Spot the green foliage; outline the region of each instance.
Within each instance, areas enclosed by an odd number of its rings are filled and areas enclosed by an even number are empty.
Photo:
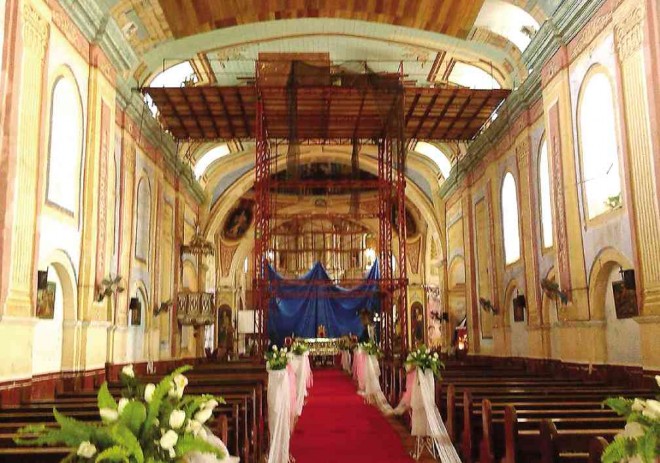
[[[131,463],[129,459],[130,454],[126,449],[119,446],[113,446],[106,449],[99,453],[95,460],[96,463],[104,462],[105,461],[110,462]]]
[[[279,348],[275,345],[266,353],[265,357],[268,369],[273,370],[282,370],[286,368],[288,364],[288,358],[287,354],[288,352],[286,347]]]
[[[381,352],[379,346],[375,342],[371,341],[367,341],[367,342],[360,343],[359,346],[363,351],[369,355],[373,355],[380,356]]]
[[[111,435],[113,439],[121,448],[125,449],[128,454],[128,457],[133,457],[135,463],[144,463],[144,455],[139,441],[135,434],[126,426],[121,423],[118,423],[111,428]]]
[[[109,391],[108,384],[106,381],[100,388],[97,394],[97,401],[99,409],[104,408],[108,408],[113,410],[117,410],[118,406],[114,398]]]
[[[630,459],[636,457],[644,463],[655,463],[660,455],[660,401],[650,399],[646,400],[638,399],[631,400],[619,397],[605,399],[604,404],[621,416],[626,417],[627,423],[623,432],[618,435],[607,447],[602,456],[602,463],[613,463],[626,462]],[[656,380],[660,383],[660,377],[656,377]]]
[[[438,353],[432,351],[424,345],[420,345],[417,350],[410,353],[407,358],[405,364],[408,366],[415,368],[420,368],[422,371],[431,370],[436,377],[441,377],[441,371],[444,367],[444,364],[440,361]]]
[[[191,452],[195,452],[214,454],[220,459],[224,458],[224,453],[214,446],[204,441],[195,438],[189,434],[181,437],[175,446],[177,456],[183,456]]]
[[[147,388],[136,379],[131,366],[120,374],[123,398],[118,403],[110,392],[107,383],[102,384],[97,394],[98,410],[104,409],[104,422],[85,423],[63,415],[55,409],[53,411],[57,426],[49,428],[42,424],[26,426],[18,431],[15,441],[18,445],[61,445],[70,447],[73,451],[62,461],[72,463],[95,462],[144,463],[170,463],[178,461],[189,452],[197,451],[223,457],[222,452],[203,438],[208,430],[203,428],[204,422],[218,404],[225,401],[212,395],[184,396],[184,389],[188,381],[182,374],[191,368],[187,365],[176,370],[162,379],[157,386],[151,385]],[[145,395],[146,388],[150,393]]]
[[[145,405],[141,402],[137,401],[130,401],[125,407],[119,419],[120,423],[127,427],[134,435],[139,435],[142,425],[146,420],[146,414],[147,414]]]
[[[292,348],[292,352],[296,355],[303,355],[305,351],[306,352],[307,352],[309,348],[306,342],[302,340],[298,339],[294,341]]]

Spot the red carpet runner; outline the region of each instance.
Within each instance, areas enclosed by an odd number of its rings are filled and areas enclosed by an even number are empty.
[[[382,463],[414,462],[405,452],[400,437],[388,422],[375,407],[365,404],[363,400],[357,393],[354,385],[346,374],[338,370],[314,370],[314,385],[295,430],[291,444],[291,455],[296,459],[296,463]]]

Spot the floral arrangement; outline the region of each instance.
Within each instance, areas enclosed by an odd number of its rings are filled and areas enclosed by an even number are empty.
[[[622,416],[626,417],[627,423],[623,432],[615,437],[605,450],[602,456],[602,463],[617,463],[623,461],[646,463],[655,463],[660,455],[660,395],[655,399],[644,400],[636,398],[633,400],[621,398],[609,398],[603,403]],[[654,378],[660,388],[660,374]]]
[[[47,427],[43,425],[29,425],[19,430],[15,442],[19,445],[61,445],[71,447],[73,451],[62,461],[67,462],[99,462],[104,461],[134,463],[161,463],[178,462],[192,452],[215,455],[218,459],[224,458],[223,452],[206,441],[206,423],[212,418],[214,408],[224,400],[208,395],[191,395],[184,397],[184,390],[189,381],[182,373],[191,370],[190,366],[181,367],[161,380],[159,384],[142,384],[137,380],[132,365],[123,368],[120,377],[123,387],[121,399],[117,402],[109,391],[107,382],[102,385],[97,394],[100,422],[82,422],[66,416],[53,409],[58,427]]]
[[[302,340],[298,339],[296,339],[293,344],[292,347],[292,352],[296,355],[302,355],[306,352],[307,352],[309,348],[306,342]]]
[[[378,356],[382,354],[379,348],[378,344],[372,341],[368,341],[359,344],[363,351],[369,355],[374,355]]]
[[[275,345],[273,345],[271,350],[267,352],[265,356],[267,368],[271,370],[281,370],[286,369],[288,363],[288,359],[287,355],[288,351],[286,347],[279,348]]]
[[[405,364],[414,368],[420,368],[422,371],[431,370],[436,377],[440,377],[440,370],[444,368],[444,364],[440,361],[438,352],[432,352],[427,346],[422,345],[414,351],[410,353],[407,357]]]

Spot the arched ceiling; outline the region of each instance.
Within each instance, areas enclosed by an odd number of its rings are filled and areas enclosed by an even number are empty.
[[[234,79],[254,75],[254,61],[260,52],[326,52],[334,62],[354,59],[383,63],[404,61],[406,70],[421,85],[440,81],[461,85],[474,85],[474,78],[464,78],[466,65],[485,72],[503,88],[512,88],[527,76],[520,54],[528,39],[551,14],[560,0],[240,0],[99,0],[101,5],[118,25],[140,60],[132,72],[139,82],[147,82],[160,71],[182,61],[190,60],[201,83],[232,84]]]

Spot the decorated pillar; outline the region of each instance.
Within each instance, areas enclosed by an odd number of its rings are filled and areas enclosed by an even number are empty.
[[[652,145],[651,121],[649,111],[649,98],[646,83],[646,70],[648,66],[644,58],[644,53],[646,9],[645,2],[637,0],[628,0],[620,5],[613,14],[615,44],[619,68],[618,75],[622,89],[626,139],[625,146],[629,169],[633,237],[635,244],[636,276],[641,315],[660,315],[660,241],[657,234],[660,221],[658,198],[654,178],[657,160],[657,153]]]
[[[18,129],[15,176],[9,181],[15,181],[14,214],[12,222],[11,248],[8,292],[5,315],[25,317],[31,316],[34,310],[36,282],[35,273],[35,261],[37,226],[38,177],[39,173],[40,127],[43,93],[42,88],[45,64],[45,58],[49,35],[49,23],[29,0],[22,7],[22,24],[20,31],[23,42],[23,50],[20,86]]]
[[[524,293],[527,307],[527,327],[530,332],[528,339],[528,355],[537,358],[546,356],[546,337],[549,338],[549,332],[542,327],[542,316],[539,304],[540,299],[540,282],[538,270],[539,265],[538,258],[538,238],[535,232],[539,217],[536,211],[536,189],[535,184],[532,180],[534,171],[530,162],[530,141],[529,132],[525,131],[521,136],[519,141],[515,148],[519,174],[518,191],[520,210],[522,255],[524,263],[525,289]],[[511,307],[503,307],[503,313],[507,314]]]

